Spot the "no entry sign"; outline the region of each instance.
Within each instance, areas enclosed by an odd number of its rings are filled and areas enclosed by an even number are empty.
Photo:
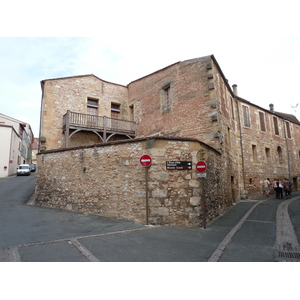
[[[199,161],[196,165],[196,170],[200,173],[204,173],[206,171],[207,167],[207,165],[205,161]]]
[[[142,166],[147,167],[148,167],[152,164],[152,160],[151,156],[147,155],[142,155],[140,158],[140,162]]]

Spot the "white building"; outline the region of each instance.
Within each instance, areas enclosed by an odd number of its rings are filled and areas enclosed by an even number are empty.
[[[0,177],[6,177],[16,173],[16,170],[19,165],[25,163],[31,163],[32,161],[31,145],[34,139],[33,133],[29,124],[23,122],[7,116],[0,113]]]

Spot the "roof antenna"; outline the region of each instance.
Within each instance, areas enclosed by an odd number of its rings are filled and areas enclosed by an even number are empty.
[[[295,114],[297,113],[296,108],[297,108],[299,103],[298,102],[295,106],[291,105],[291,106],[294,110]]]

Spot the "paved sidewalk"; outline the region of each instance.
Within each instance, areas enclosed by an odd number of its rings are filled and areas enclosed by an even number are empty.
[[[93,215],[85,215],[73,212],[24,204],[17,190],[12,190],[10,185],[15,186],[14,179],[2,181],[2,195],[6,195],[0,202],[0,224],[2,231],[0,238],[0,261],[45,262],[77,262],[81,261],[102,262],[186,262],[229,261],[297,261],[297,258],[288,259],[284,256],[288,251],[295,253],[300,233],[300,192],[294,193],[293,198],[287,201],[275,199],[275,196],[244,200],[231,207],[223,214],[208,224],[206,229],[174,226],[148,226],[127,221]],[[24,184],[28,185],[28,181],[35,178],[23,178]],[[282,240],[290,235],[294,240]],[[32,193],[28,192],[27,201]],[[288,248],[290,243],[292,248]]]

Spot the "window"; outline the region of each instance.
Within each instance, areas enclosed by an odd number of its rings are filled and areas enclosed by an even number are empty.
[[[230,134],[230,129],[228,126],[227,131],[226,139],[226,143],[228,146],[229,150],[231,150],[231,134],[230,136],[231,132]]]
[[[245,106],[242,106],[243,110],[244,124],[244,126],[249,127],[250,127],[250,120],[249,111],[249,107]]]
[[[162,87],[161,97],[162,107],[162,109],[163,111],[168,110],[171,108],[172,104],[172,84],[170,83],[167,84]]]
[[[116,104],[112,103],[111,106],[111,118],[118,119],[120,118],[120,104]]]
[[[112,117],[111,123],[111,127],[114,129],[118,129],[119,123],[120,122],[116,120],[119,119],[120,119],[120,104],[111,103],[111,119]]]
[[[92,99],[88,98],[87,101],[87,114],[94,115],[98,115],[98,100],[94,99]]]
[[[268,148],[266,146],[265,150],[266,160],[268,162],[270,162],[270,148]]]
[[[234,102],[232,98],[231,99],[231,103],[232,117],[233,121],[235,119],[234,112]]]
[[[275,117],[273,117],[274,128],[275,132],[276,135],[280,135],[279,134],[278,119]]]
[[[278,163],[281,164],[283,163],[282,156],[282,150],[280,146],[278,146],[277,149],[277,155]]]
[[[290,138],[291,138],[290,123],[288,122],[286,122],[286,127],[287,137]]]
[[[87,109],[86,124],[90,126],[96,126],[97,124],[97,117],[95,116],[98,116],[98,100],[96,99],[92,99],[88,98],[87,101]]]
[[[265,132],[266,131],[265,120],[265,116],[263,112],[259,112],[260,124],[261,131]]]
[[[130,114],[130,120],[133,121],[134,121],[134,105],[130,105],[132,106],[129,106]]]
[[[257,149],[256,145],[252,145],[252,150],[253,162],[256,163],[257,163]]]
[[[170,86],[168,86],[164,88],[164,93],[165,105],[168,107],[170,107],[171,103],[171,90]]]

